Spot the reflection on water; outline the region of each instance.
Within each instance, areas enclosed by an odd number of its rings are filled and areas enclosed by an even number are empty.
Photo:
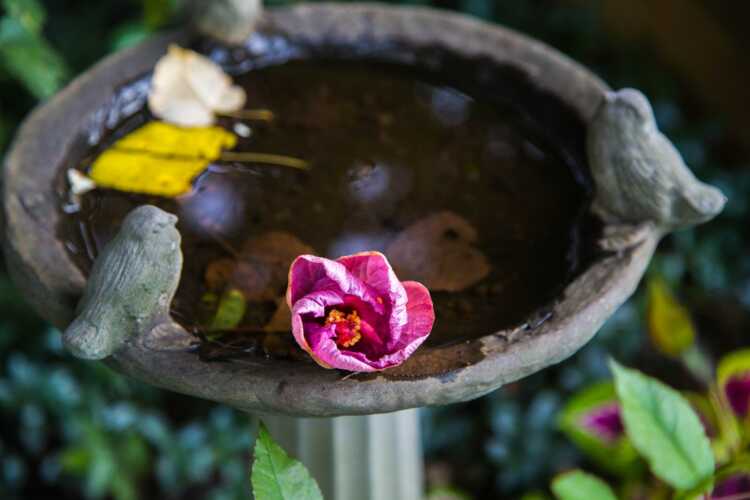
[[[327,249],[326,254],[332,258],[368,251],[374,251],[385,252],[387,245],[394,237],[395,232],[369,233],[346,232],[334,238]]]
[[[435,118],[444,125],[450,127],[460,126],[468,119],[470,112],[470,107],[473,100],[469,97],[454,89],[443,87],[429,89],[430,102]]]
[[[459,243],[452,231],[429,236],[457,255],[464,251],[479,263],[486,257],[490,270],[486,278],[462,292],[434,292],[438,323],[427,345],[437,345],[483,335],[521,323],[555,297],[579,265],[580,246],[588,245],[587,221],[580,218],[587,204],[584,187],[578,184],[564,155],[542,138],[515,108],[495,101],[496,88],[477,94],[452,88],[440,74],[422,73],[383,63],[318,61],[298,62],[253,71],[237,78],[248,91],[250,107],[271,109],[278,118],[272,123],[251,123],[252,133],[240,139],[238,150],[294,156],[311,162],[310,172],[260,165],[219,162],[198,178],[193,194],[172,200],[100,190],[84,196],[82,213],[68,216],[62,230],[72,248],[85,248],[90,241],[97,249],[110,239],[124,216],[137,205],[150,202],[179,215],[186,264],[173,308],[176,317],[188,327],[205,320],[206,291],[220,292],[228,284],[242,289],[250,303],[241,327],[251,333],[278,319],[277,307],[285,289],[288,264],[297,254],[310,252],[330,257],[370,250],[386,251],[405,229],[436,214],[471,226],[460,231],[477,235]],[[143,111],[136,120],[123,124],[113,137],[151,117]],[[80,252],[74,256],[85,271],[91,261]],[[446,265],[449,260],[431,259],[419,266]],[[411,247],[401,239],[399,249],[408,258]],[[220,124],[232,131],[237,123],[227,118]],[[415,255],[432,255],[417,243]],[[426,269],[440,279],[440,269]]]
[[[242,191],[229,177],[222,174],[228,169],[212,167],[197,179],[193,193],[178,200],[180,214],[184,225],[195,235],[203,234],[208,240],[214,235],[222,235],[227,236],[236,234],[242,225],[245,211],[245,201],[242,195]]]

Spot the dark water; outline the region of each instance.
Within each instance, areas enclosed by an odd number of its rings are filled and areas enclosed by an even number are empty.
[[[271,123],[248,123],[253,135],[241,141],[238,150],[294,156],[310,162],[309,172],[273,166],[222,162],[214,164],[196,180],[193,194],[174,200],[102,190],[85,195],[80,213],[67,215],[60,231],[77,263],[87,272],[93,257],[113,235],[123,217],[139,204],[152,203],[178,215],[186,266],[173,308],[176,319],[197,331],[213,313],[213,305],[201,299],[211,287],[206,281],[208,264],[224,258],[231,274],[251,241],[272,231],[289,233],[320,255],[333,257],[365,250],[385,251],[401,231],[424,218],[447,211],[464,219],[478,233],[474,248],[485,255],[491,267],[488,277],[460,292],[433,292],[437,321],[427,345],[440,345],[477,337],[542,316],[554,298],[589,259],[593,222],[584,215],[588,202],[585,170],[581,158],[582,127],[575,117],[559,103],[529,90],[528,107],[521,98],[524,86],[517,74],[497,72],[498,82],[460,86],[470,75],[462,73],[478,64],[458,61],[438,72],[373,61],[314,60],[289,62],[252,71],[237,78],[248,92],[248,107],[272,109],[277,118]],[[270,319],[287,283],[270,277],[270,285],[254,295],[236,338],[245,348],[264,337],[257,333]],[[100,143],[70,161],[85,171],[100,148],[151,119],[147,111],[140,111],[114,128]],[[285,265],[283,255],[295,246],[280,242],[276,264]],[[448,227],[441,238],[461,237]],[[223,118],[221,124],[231,130],[236,121]],[[218,295],[224,285],[212,285]]]

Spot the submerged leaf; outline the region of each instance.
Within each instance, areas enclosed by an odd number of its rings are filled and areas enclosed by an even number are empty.
[[[240,87],[233,85],[232,80],[216,63],[198,53],[172,45],[167,54],[158,61],[155,67],[151,90],[148,101],[150,110],[158,117],[164,120],[181,126],[194,127],[210,126],[214,123],[216,113],[225,113],[239,110],[244,106],[246,99],[245,91]]]
[[[251,480],[255,500],[322,500],[323,496],[317,484],[302,463],[288,456],[286,452],[275,442],[261,421],[254,451],[255,459],[252,469]]]
[[[467,289],[482,280],[490,273],[491,267],[485,255],[473,246],[478,237],[475,228],[467,221],[455,213],[446,211],[431,215],[406,228],[389,246],[386,253],[396,272],[402,279],[419,281],[432,291],[442,291],[457,292]]]
[[[241,291],[234,289],[229,289],[222,295],[215,315],[211,323],[209,328],[213,331],[233,329],[241,323],[246,311],[246,301]]]
[[[237,138],[233,134],[219,127],[194,128],[181,128],[161,122],[151,122],[119,140],[96,159],[89,173],[89,177],[99,186],[129,192],[169,197],[174,197],[189,193],[193,179],[207,167],[209,163],[218,159],[224,149],[228,149],[236,146]]]
[[[206,270],[205,280],[209,288],[216,290],[228,285],[240,290],[248,301],[258,301],[275,300],[282,295],[287,283],[289,267],[297,256],[314,253],[313,249],[290,233],[279,231],[270,231],[250,240],[244,245],[239,256],[235,259],[225,258],[211,262]]]
[[[686,308],[680,304],[672,293],[667,284],[660,276],[650,279],[648,286],[648,329],[653,345],[662,353],[671,357],[678,357],[684,353],[695,343],[695,330],[689,314]]]
[[[627,369],[612,360],[611,368],[615,378],[615,385],[621,405],[626,432],[635,447],[646,459],[655,475],[678,490],[687,490],[698,487],[713,476],[715,462],[711,446],[699,417],[686,400],[675,390],[635,370]]]
[[[277,332],[278,333],[282,332],[284,333],[291,332],[291,321],[292,315],[291,310],[286,302],[285,297],[282,297],[276,301],[278,305],[276,310],[268,323],[264,326],[264,330],[271,333]]]

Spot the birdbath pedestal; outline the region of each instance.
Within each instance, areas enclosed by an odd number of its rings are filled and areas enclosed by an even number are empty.
[[[264,359],[252,364],[205,363],[194,354],[194,338],[169,313],[182,268],[176,218],[152,206],[136,210],[123,225],[117,237],[100,254],[89,277],[84,275],[69,256],[59,236],[61,176],[68,153],[95,124],[108,121],[118,87],[149,74],[170,43],[186,43],[194,37],[189,31],[173,33],[111,56],[81,76],[27,119],[8,156],[2,186],[6,263],[17,285],[41,315],[65,332],[65,345],[78,357],[103,360],[118,371],[158,387],[218,402],[264,417],[273,436],[311,470],[328,499],[416,499],[422,497],[422,463],[417,408],[472,400],[563,360],[585,345],[637,286],[660,238],[670,230],[706,221],[721,211],[725,200],[721,194],[697,181],[655,126],[649,103],[635,91],[613,93],[593,74],[549,47],[509,30],[450,13],[421,8],[397,8],[379,5],[319,4],[269,10],[250,36],[257,21],[254,9],[231,11],[232,5],[257,2],[221,1],[200,27],[216,35],[227,34],[233,42],[250,35],[242,46],[256,54],[297,46],[341,49],[375,58],[393,46],[439,49],[484,64],[507,68],[521,74],[525,86],[546,97],[538,110],[570,147],[565,151],[590,168],[596,192],[592,209],[603,226],[594,258],[570,280],[542,316],[532,315],[524,324],[466,341],[418,350],[402,368],[366,376],[348,376],[310,364]],[[160,234],[156,244],[138,247],[147,231]],[[123,304],[138,304],[137,314]],[[136,272],[150,278],[137,283]],[[523,90],[504,88],[497,92],[518,92]],[[160,258],[144,259],[150,251]],[[290,48],[289,60],[299,55]]]

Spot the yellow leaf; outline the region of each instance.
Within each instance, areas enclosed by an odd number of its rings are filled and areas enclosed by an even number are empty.
[[[665,355],[672,357],[679,357],[693,345],[695,340],[695,329],[689,313],[685,307],[680,304],[672,293],[667,284],[660,276],[650,279],[648,287],[649,292],[647,317],[649,334],[655,348]]]
[[[183,128],[160,122],[151,122],[119,140],[96,159],[89,173],[89,177],[100,187],[109,188],[128,192],[170,197],[176,197],[190,192],[193,179],[207,167],[209,163],[218,159],[224,149],[232,149],[237,144],[237,136],[219,127]]]

